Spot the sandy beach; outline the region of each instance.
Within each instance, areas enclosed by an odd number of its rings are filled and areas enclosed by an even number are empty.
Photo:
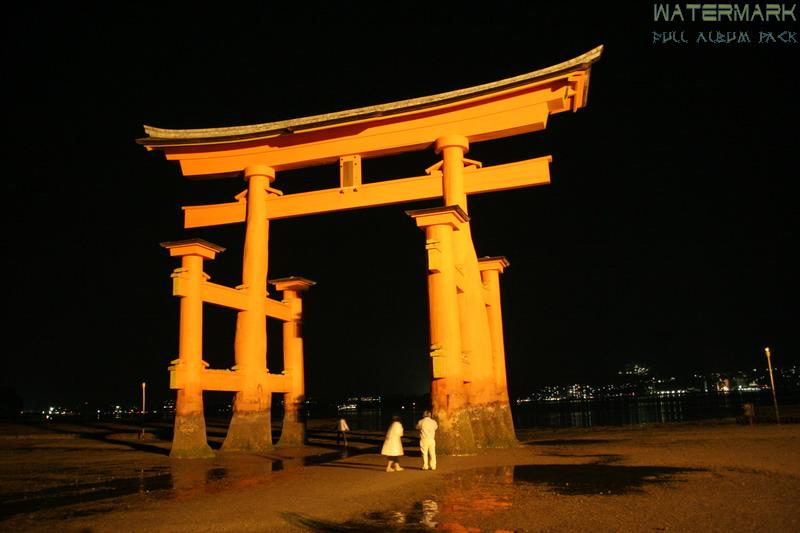
[[[263,454],[222,454],[207,460],[173,460],[168,457],[169,442],[155,432],[138,435],[134,426],[103,424],[6,425],[0,444],[1,531],[163,532],[420,531],[433,530],[483,532],[510,531],[800,531],[800,424],[757,424],[752,426],[726,422],[699,424],[675,424],[577,429],[518,431],[518,448],[484,451],[472,456],[440,457],[437,471],[423,471],[413,431],[406,431],[403,472],[387,473],[378,447],[383,436],[374,432],[353,432],[347,449],[335,445],[335,433],[324,424],[309,430],[309,446],[277,449]]]

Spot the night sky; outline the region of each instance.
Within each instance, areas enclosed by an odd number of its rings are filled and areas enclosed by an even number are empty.
[[[205,267],[215,283],[239,285],[244,224],[183,230],[181,206],[228,202],[246,187],[244,180],[189,181],[159,152],[149,152],[135,143],[145,124],[169,128],[215,127],[276,121],[435,94],[526,73],[570,59],[601,44],[606,48],[593,68],[587,108],[551,116],[546,130],[513,138],[473,144],[468,156],[489,166],[552,154],[551,185],[469,197],[477,255],[505,255],[512,265],[501,278],[510,394],[522,394],[542,384],[601,381],[632,361],[674,374],[766,366],[762,347],[771,346],[774,366],[798,364],[798,151],[799,43],[695,43],[697,31],[743,29],[756,42],[760,31],[800,30],[799,23],[654,22],[652,3],[515,3],[453,4],[374,2],[357,9],[341,2],[219,3],[214,9],[191,3],[128,2],[90,9],[71,2],[45,6],[23,3],[3,10],[3,207],[4,337],[1,384],[33,407],[48,402],[137,402],[143,380],[156,401],[169,397],[167,366],[177,355],[178,300],[171,296],[170,272],[179,265],[158,243],[198,236],[228,249]],[[305,298],[306,385],[308,395],[425,393],[429,380],[424,235],[404,211],[439,204],[423,202],[272,222],[269,279],[298,274],[318,282]],[[233,366],[234,312],[206,306],[205,359],[218,369]],[[365,181],[416,176],[439,158],[431,151],[363,163]],[[338,165],[280,173],[274,186],[287,193],[338,186]],[[653,30],[684,30],[688,44],[653,44]],[[280,338],[270,336],[270,369],[280,371]]]

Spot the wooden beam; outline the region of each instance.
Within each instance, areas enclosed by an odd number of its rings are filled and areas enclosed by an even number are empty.
[[[209,282],[202,283],[202,298],[204,302],[240,311],[247,311],[247,295],[242,291],[232,288]],[[268,298],[266,300],[266,316],[284,321],[290,321],[294,319],[294,314],[290,306],[282,302]],[[186,296],[186,288],[180,276],[173,276],[173,295],[178,297]]]
[[[241,291],[228,287],[208,282],[202,283],[202,293],[203,301],[209,303],[241,311],[247,310],[247,295]]]
[[[234,392],[243,390],[244,386],[244,376],[242,372],[235,370],[213,369],[202,369],[200,376],[200,385],[202,390]],[[285,374],[275,374],[267,373],[265,377],[268,391],[280,393],[285,392],[289,392],[289,384]],[[186,370],[176,367],[170,367],[170,389],[184,389],[189,383]]]
[[[467,102],[447,109],[425,110],[410,115],[397,115],[373,120],[368,123],[357,123],[233,144],[222,144],[201,147],[195,146],[164,147],[167,160],[178,160],[184,176],[220,175],[227,176],[254,165],[265,165],[280,171],[338,162],[342,155],[357,154],[364,158],[379,157],[429,148],[445,132],[455,132],[468,138],[471,143],[538,131],[545,129],[549,113],[566,109],[568,82],[560,79],[557,87],[549,86],[499,99],[479,103]]]
[[[437,171],[430,175],[365,184],[355,190],[329,189],[282,196],[271,196],[267,201],[268,218],[272,220],[314,214],[438,198],[443,195],[441,173]],[[546,184],[550,182],[549,167],[552,156],[481,168],[473,166],[464,169],[465,190],[468,195]],[[245,221],[247,204],[242,196],[239,201],[230,203],[184,207],[186,228],[206,227]]]

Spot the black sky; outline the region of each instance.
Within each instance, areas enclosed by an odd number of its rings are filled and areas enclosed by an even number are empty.
[[[365,3],[359,10],[348,3],[221,3],[217,5],[131,2],[95,7],[26,4],[7,9],[3,24],[4,136],[3,151],[5,342],[1,380],[32,405],[47,401],[135,401],[142,380],[157,398],[169,398],[166,368],[177,352],[177,300],[171,296],[169,273],[177,266],[158,243],[198,236],[228,249],[205,268],[216,283],[239,285],[243,225],[183,231],[180,206],[229,201],[246,186],[242,180],[188,181],[160,152],[148,153],[133,140],[144,136],[142,124],[176,128],[212,127],[275,121],[438,93],[528,72],[572,58],[603,43],[604,55],[593,67],[588,107],[576,113],[553,115],[545,132],[473,145],[468,156],[489,165],[553,154],[550,186],[470,197],[473,233],[478,255],[506,255],[511,264],[502,280],[509,383],[513,395],[542,384],[597,380],[636,360],[673,373],[763,367],[763,346],[772,346],[776,366],[798,364],[798,213],[796,192],[798,140],[798,44],[652,44],[652,31],[668,28],[653,21],[652,3],[487,3],[475,10],[464,4]],[[403,211],[436,203],[422,203],[273,222],[270,246],[270,278],[299,274],[319,282],[306,298],[307,393],[424,393],[428,379],[424,237]],[[207,309],[205,357],[216,368],[232,366],[234,316],[226,310]],[[433,152],[364,163],[365,180],[414,176],[438,160]],[[336,168],[281,173],[274,185],[286,192],[336,186]],[[730,25],[677,22],[668,27],[692,35]],[[737,30],[799,30],[797,22],[735,25]],[[280,359],[275,334],[269,361]]]

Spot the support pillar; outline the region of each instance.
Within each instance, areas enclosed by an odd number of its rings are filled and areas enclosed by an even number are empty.
[[[492,343],[486,311],[484,290],[479,269],[477,256],[471,236],[470,224],[466,221],[462,230],[453,234],[456,269],[462,274],[459,308],[462,347],[469,364],[469,382],[467,389],[471,421],[476,444],[479,448],[490,447],[505,447],[508,443],[508,433],[501,421],[498,410],[500,399],[497,394],[493,366]],[[443,158],[442,166],[444,199],[446,205],[456,205],[468,214],[467,201],[464,185],[464,164],[480,164],[464,158],[469,146],[467,138],[459,135],[445,135],[436,140],[435,149]]]
[[[275,170],[263,164],[245,168],[244,175],[248,181],[246,225],[244,248],[242,285],[238,288],[247,294],[247,309],[238,313],[234,345],[235,359],[235,370],[243,376],[243,388],[236,393],[232,418],[222,449],[226,451],[267,451],[272,449],[271,420],[271,391],[268,387],[266,313],[269,223],[266,204],[269,185],[275,178]]]
[[[479,267],[486,295],[486,308],[492,344],[493,367],[497,397],[497,416],[501,424],[502,434],[508,438],[507,446],[512,446],[518,444],[515,433],[508,392],[503,328],[499,277],[510,264],[505,257],[484,257],[479,260]]]
[[[470,420],[467,395],[464,384],[464,369],[461,342],[461,326],[459,321],[457,272],[454,257],[454,232],[461,231],[469,217],[457,205],[442,208],[426,209],[407,212],[426,233],[426,247],[428,254],[428,279],[432,373],[431,395],[433,413],[439,424],[437,435],[437,449],[441,454],[460,455],[475,453],[475,441]]]
[[[177,389],[176,408],[173,441],[169,456],[179,458],[208,458],[214,455],[207,442],[206,428],[203,403],[202,372],[206,365],[202,359],[202,336],[203,312],[202,285],[204,281],[203,263],[204,259],[214,259],[216,253],[225,249],[199,239],[169,242],[160,244],[169,250],[171,256],[180,256],[182,260],[181,267],[172,273],[173,283],[173,293],[180,296],[179,342],[178,359],[173,361],[170,370],[171,388]]]
[[[287,304],[292,309],[292,319],[283,323],[283,346],[284,368],[283,373],[288,377],[289,392],[284,394],[284,416],[281,434],[278,446],[300,446],[306,443],[306,422],[303,409],[305,401],[304,376],[304,358],[302,332],[302,301],[299,294],[312,286],[316,283],[301,277],[293,277],[271,280],[276,289],[283,292],[283,303]]]

